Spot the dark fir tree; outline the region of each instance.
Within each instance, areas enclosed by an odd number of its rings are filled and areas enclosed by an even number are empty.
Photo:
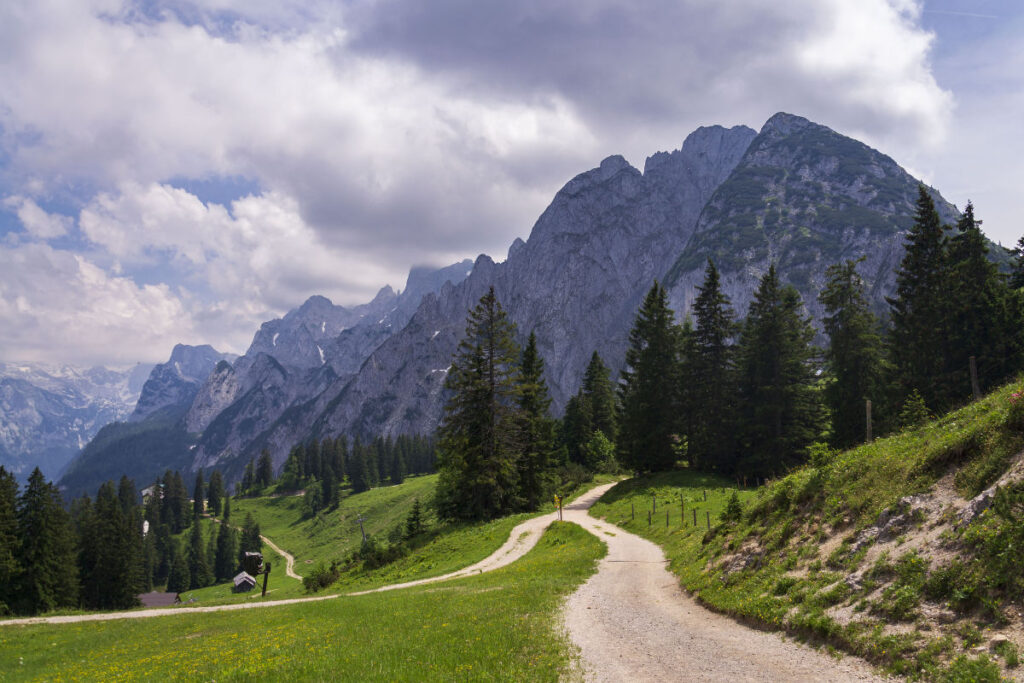
[[[617,436],[615,393],[610,377],[610,371],[596,351],[594,351],[585,371],[582,388],[582,392],[590,412],[590,420],[592,429],[602,431],[608,440],[614,443]]]
[[[238,537],[237,532],[229,525],[225,523],[220,525],[217,531],[217,539],[216,552],[214,558],[214,576],[219,581],[231,580],[236,573]]]
[[[189,567],[180,549],[178,541],[172,538],[169,545],[169,573],[167,581],[166,590],[169,592],[179,593],[187,591],[191,588]]]
[[[226,523],[229,521],[231,512],[230,505],[230,495],[225,495],[223,499],[223,522]]]
[[[239,544],[238,564],[242,565],[245,552],[262,552],[262,541],[260,533],[260,527],[250,513],[247,513],[240,535]]]
[[[78,603],[79,589],[76,543],[69,514],[65,511],[59,491],[54,485],[46,480],[39,469],[35,468],[30,476],[16,508],[18,536],[20,540],[16,560],[21,569],[13,602],[17,612],[29,614],[52,610],[61,607],[73,607]]]
[[[1010,251],[1013,257],[1009,282],[1010,289],[1019,290],[1024,288],[1024,235],[1016,243],[1016,248]]]
[[[518,404],[520,409],[517,417],[519,433],[518,479],[519,489],[518,496],[525,510],[537,510],[551,483],[550,469],[555,459],[555,421],[549,417],[550,400],[544,376],[544,362],[537,349],[535,333],[531,333],[521,356],[518,380]]]
[[[917,388],[928,406],[935,406],[941,402],[939,380],[946,363],[943,343],[939,343],[948,333],[944,297],[949,276],[946,268],[947,262],[944,252],[944,229],[932,199],[925,187],[920,185],[914,223],[907,237],[905,254],[897,273],[895,297],[888,298],[891,319],[890,348],[899,384],[899,394],[904,397]]]
[[[879,332],[878,322],[868,306],[864,283],[856,268],[859,262],[850,260],[829,267],[826,272],[826,283],[818,298],[825,310],[823,327],[831,342],[824,356],[830,380],[824,391],[824,399],[831,417],[833,447],[844,449],[864,441],[866,437],[866,401],[871,399],[878,408],[882,408],[885,396],[883,344]]]
[[[223,477],[218,470],[214,470],[211,474],[207,490],[207,501],[210,512],[215,516],[219,516],[221,512],[222,501],[225,495],[225,490]]]
[[[577,394],[570,398],[566,405],[565,411],[561,424],[560,438],[567,451],[568,458],[571,462],[586,465],[583,448],[594,431],[589,402],[581,389]]]
[[[20,573],[17,559],[19,542],[17,531],[16,507],[17,503],[18,483],[12,474],[0,465],[0,614],[5,614],[11,609],[14,589]]]
[[[667,295],[664,287],[655,282],[643,301],[630,335],[619,387],[620,407],[617,449],[619,462],[631,469],[642,472],[671,469],[677,458],[677,373],[678,329],[675,325],[673,315],[667,304]]]
[[[352,491],[355,494],[367,491],[370,487],[370,479],[367,452],[367,447],[362,443],[361,439],[357,436],[351,451],[351,461],[348,468],[349,472]]]
[[[392,484],[395,485],[403,483],[406,475],[406,465],[401,451],[396,448],[392,448],[392,453],[390,457],[391,464],[389,478]]]
[[[177,534],[184,530],[191,522],[191,517],[187,491],[180,473],[176,471],[172,472],[168,471],[164,478],[166,488],[164,493],[166,501],[165,510],[165,520],[170,526],[173,534]]]
[[[444,517],[469,519],[490,519],[520,508],[517,483],[518,431],[515,418],[518,410],[516,378],[519,352],[513,339],[514,329],[491,288],[469,314],[465,336],[460,343],[445,383],[449,395],[439,433],[439,481],[436,501],[440,512]]]
[[[790,286],[782,286],[773,264],[761,281],[749,310],[740,339],[738,366],[738,388],[741,447],[739,470],[744,475],[765,476],[783,473],[805,460],[807,448],[821,433],[823,414],[815,378],[814,348],[810,345],[815,333],[808,320],[801,315],[802,303],[796,290]]]
[[[255,486],[260,489],[268,487],[274,483],[274,475],[273,466],[270,454],[265,448],[259,458],[255,474]],[[319,460],[319,447],[316,449],[317,461]],[[315,475],[319,475],[319,468],[317,468]]]
[[[189,538],[188,565],[190,583],[191,589],[203,588],[213,583],[213,576],[207,554],[207,547],[203,540],[202,531],[202,525],[198,520],[192,526]]]
[[[407,539],[414,538],[423,532],[423,518],[422,509],[418,496],[414,502],[406,521],[404,536]]]
[[[194,485],[192,501],[193,505],[193,516],[197,518],[201,516],[205,510],[204,502],[205,500],[205,488],[203,478],[202,470],[198,470],[196,476]]]
[[[989,390],[1005,381],[1019,369],[1020,320],[1014,314],[1013,300],[1004,280],[988,257],[987,242],[980,229],[981,221],[975,219],[973,206],[969,201],[948,244],[946,292],[944,298],[947,314],[947,333],[943,341],[946,365],[938,384],[938,397],[934,405],[937,410],[946,410],[964,402],[971,397],[969,358],[975,355],[981,391]]]
[[[135,596],[143,589],[140,579],[139,566],[141,559],[141,545],[134,542],[135,530],[131,528],[131,518],[124,513],[113,483],[107,482],[100,487],[90,514],[81,522],[81,599],[84,606],[91,609],[118,609],[136,606],[138,602]]]
[[[706,267],[704,282],[698,289],[692,312],[695,325],[690,346],[684,355],[682,374],[683,414],[687,416],[688,459],[694,468],[731,474],[736,467],[735,413],[736,403],[736,389],[734,373],[734,349],[730,341],[735,333],[734,314],[728,297],[722,292],[719,273],[710,258]]]
[[[238,491],[243,495],[249,495],[254,486],[255,480],[255,463],[253,459],[250,459],[246,466],[241,480],[238,485]]]

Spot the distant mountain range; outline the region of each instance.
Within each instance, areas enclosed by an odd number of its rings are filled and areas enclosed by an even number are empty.
[[[218,467],[232,480],[239,479],[246,463],[266,448],[280,467],[291,445],[309,438],[431,432],[439,423],[445,398],[444,379],[470,309],[492,285],[523,339],[533,330],[546,363],[547,379],[558,412],[577,389],[586,364],[595,349],[617,373],[639,302],[656,278],[666,284],[677,315],[686,316],[702,278],[707,258],[715,259],[736,312],[742,317],[762,274],[775,262],[783,279],[798,288],[811,315],[821,316],[817,298],[827,266],[842,260],[866,257],[862,267],[874,305],[883,313],[913,214],[918,182],[889,157],[857,141],[800,117],[780,112],[755,131],[746,127],[702,127],[688,136],[679,150],[651,155],[641,172],[616,155],[567,182],[536,222],[527,241],[515,240],[501,264],[486,255],[438,270],[414,269],[400,295],[386,287],[368,304],[347,309],[315,296],[282,318],[262,324],[243,357],[218,359],[209,346],[190,375],[194,382],[185,390],[165,363],[154,370],[129,425],[101,435],[82,452],[61,483],[70,491],[89,489],[106,463],[123,461],[125,452],[137,452],[146,462],[132,470],[152,476],[174,462],[191,470]],[[162,460],[144,455],[148,438],[178,445],[173,453],[162,448]],[[955,221],[957,208],[931,190],[943,219]],[[993,259],[1007,258],[1002,250],[993,248]]]
[[[123,419],[132,412],[153,364],[141,364],[128,368],[111,369],[102,367],[78,368],[70,366],[35,363],[0,363],[0,464],[24,481],[36,465],[50,479],[57,478],[67,464],[96,434],[106,423]]]

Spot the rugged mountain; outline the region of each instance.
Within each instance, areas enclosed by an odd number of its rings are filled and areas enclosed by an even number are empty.
[[[69,499],[85,493],[93,496],[101,483],[127,474],[141,484],[167,469],[187,468],[191,462],[193,442],[185,431],[183,419],[202,384],[218,364],[236,358],[233,354],[220,353],[208,345],[192,346],[178,344],[173,349],[168,361],[154,367],[143,385],[134,410],[125,421],[109,420],[68,464],[58,484]]]
[[[237,356],[218,352],[210,345],[192,346],[178,344],[173,349],[168,362],[156,365],[145,382],[135,408],[127,421],[137,422],[165,413],[179,415],[190,406],[198,391],[218,362],[233,360]]]
[[[715,261],[721,273],[723,289],[741,316],[745,312],[760,278],[774,261],[783,280],[797,287],[813,319],[820,319],[822,311],[817,299],[828,266],[846,259],[865,257],[860,269],[870,286],[870,298],[879,314],[886,311],[885,297],[895,289],[895,270],[902,258],[905,233],[912,224],[919,183],[889,157],[857,141],[800,117],[781,113],[768,120],[728,179],[719,186],[701,213],[694,235],[665,278],[674,310],[687,311],[702,281],[708,257]],[[956,221],[957,209],[932,190],[938,210],[946,222]]]
[[[56,478],[71,459],[106,423],[123,419],[130,413],[138,398],[144,381],[152,366],[142,364],[120,370],[101,367],[81,368],[33,363],[0,363],[0,464],[24,481],[36,465],[49,478]]]
[[[286,413],[257,443],[282,460],[290,445],[310,434],[324,436],[347,432],[370,434],[433,431],[441,415],[444,378],[465,325],[466,313],[492,284],[523,337],[535,330],[547,365],[549,384],[558,407],[573,393],[594,348],[614,363],[620,360],[638,302],[654,279],[662,276],[691,237],[702,207],[739,162],[756,132],[743,126],[727,129],[716,126],[697,130],[687,138],[680,150],[650,157],[642,174],[619,156],[608,157],[597,168],[577,176],[564,186],[535,224],[529,240],[514,242],[504,263],[496,264],[488,256],[480,256],[464,282],[443,286],[438,294],[426,296],[406,326],[372,353],[353,379],[340,379],[310,402]]]

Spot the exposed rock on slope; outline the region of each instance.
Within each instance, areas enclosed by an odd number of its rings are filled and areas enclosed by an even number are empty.
[[[194,346],[179,344],[174,347],[167,363],[159,364],[154,367],[143,387],[136,406],[128,421],[135,422],[169,411],[179,413],[191,404],[201,386],[219,361],[235,359],[234,354],[222,354],[208,345]]]

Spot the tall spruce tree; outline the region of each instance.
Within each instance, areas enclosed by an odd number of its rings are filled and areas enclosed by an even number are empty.
[[[219,581],[225,581],[233,578],[237,566],[237,548],[238,542],[237,533],[228,523],[221,523],[217,532],[217,539],[216,552],[214,558],[214,576]]]
[[[856,268],[861,259],[830,266],[826,272],[826,284],[819,296],[819,302],[825,307],[824,330],[831,340],[824,358],[832,381],[824,389],[824,398],[831,417],[833,447],[844,449],[863,442],[866,437],[866,400],[872,400],[880,409],[884,404],[886,389],[884,381],[884,348],[880,334],[878,321],[868,306],[864,283]]]
[[[193,506],[193,516],[197,518],[201,516],[205,510],[205,488],[202,471],[201,469],[197,472],[195,480],[192,500]]]
[[[1005,281],[989,258],[986,240],[980,229],[981,221],[975,219],[973,206],[969,201],[948,244],[946,290],[944,295],[947,323],[947,333],[943,341],[946,364],[938,384],[938,397],[933,408],[945,410],[964,402],[971,396],[969,358],[975,356],[981,390],[990,389],[1004,381],[1019,369],[1020,347],[1020,325]]]
[[[223,477],[219,470],[215,470],[211,473],[207,491],[207,501],[210,512],[215,516],[220,515],[225,492]]]
[[[949,277],[944,249],[944,229],[932,199],[926,188],[920,184],[914,223],[907,237],[905,255],[897,272],[895,297],[888,298],[891,319],[890,351],[899,382],[898,392],[901,400],[917,388],[928,407],[934,408],[941,402],[940,377],[947,364],[942,341],[949,332],[944,298]]]
[[[54,485],[47,481],[39,469],[35,468],[29,477],[27,484],[18,502],[16,513],[19,539],[17,561],[21,569],[14,599],[16,611],[31,614],[63,607],[72,607],[78,603],[79,589],[76,542],[69,514],[64,509],[60,493]]]
[[[674,325],[672,312],[667,305],[667,292],[656,281],[644,299],[631,332],[619,389],[621,411],[619,417],[618,459],[624,466],[643,472],[671,469],[677,458],[677,370],[678,328]]]
[[[561,423],[560,438],[570,462],[586,465],[586,459],[584,455],[583,446],[594,432],[591,412],[588,399],[581,390],[568,400]]]
[[[268,487],[275,482],[273,466],[269,451],[265,449],[261,453],[257,465],[254,482],[256,487],[261,489]],[[315,456],[317,463],[316,471],[312,473],[319,477],[319,447],[315,448]]]
[[[370,478],[367,452],[367,448],[362,442],[359,436],[357,436],[352,447],[350,456],[351,460],[348,467],[350,477],[350,481],[353,493],[360,493],[370,489]]]
[[[20,542],[18,537],[16,512],[18,485],[14,475],[0,465],[0,614],[6,614],[11,608],[16,583],[19,578],[20,568],[17,559]]]
[[[555,421],[549,417],[550,399],[544,376],[544,362],[537,349],[535,333],[531,332],[521,357],[518,381],[518,403],[520,410],[518,416],[520,451],[518,459],[518,471],[519,497],[525,510],[536,510],[551,484],[550,469],[555,457]]]
[[[466,332],[452,361],[445,385],[450,394],[439,431],[439,479],[436,499],[439,511],[445,517],[467,519],[490,519],[519,508],[521,504],[517,479],[517,463],[520,446],[516,424],[518,349],[513,339],[514,330],[491,287],[469,313]]]
[[[616,400],[614,388],[610,378],[610,372],[600,356],[595,349],[585,371],[582,387],[582,391],[590,410],[590,416],[592,429],[602,431],[607,439],[614,443],[617,436]]]
[[[213,581],[213,575],[207,553],[207,546],[204,542],[202,531],[202,525],[197,518],[192,526],[189,538],[188,567],[191,589],[202,588],[211,585]]]
[[[139,570],[141,559],[141,544],[136,544],[132,525],[133,515],[125,515],[113,483],[108,481],[101,486],[90,514],[81,525],[82,533],[79,544],[83,547],[81,573],[81,599],[84,606],[93,609],[119,609],[132,607],[139,604],[136,596],[143,587]]]
[[[808,320],[802,316],[800,296],[793,287],[781,285],[773,264],[761,281],[749,310],[740,339],[738,369],[738,391],[740,410],[741,457],[738,464],[739,471],[746,475],[763,476],[780,474],[805,460],[807,448],[821,433],[823,413],[816,381],[815,351],[811,345],[815,333]]]
[[[169,552],[168,557],[169,570],[166,588],[168,592],[180,593],[191,589],[189,567],[186,559],[181,551],[179,542],[175,539],[171,537],[168,548]]]
[[[686,407],[684,414],[688,415],[688,458],[692,466],[698,469],[731,474],[736,466],[735,418],[736,392],[734,369],[734,348],[730,341],[736,331],[733,312],[729,299],[722,291],[719,273],[714,263],[709,259],[706,266],[704,282],[698,289],[692,312],[695,324],[689,351],[684,354],[681,390]]]

